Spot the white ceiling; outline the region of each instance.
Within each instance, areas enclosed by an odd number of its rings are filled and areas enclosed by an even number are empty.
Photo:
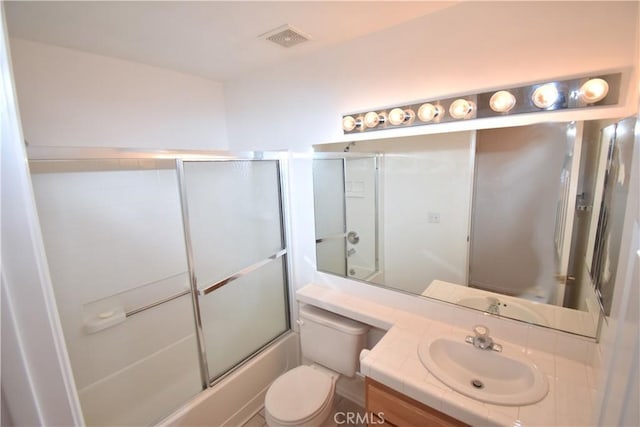
[[[451,2],[413,1],[406,2],[390,1],[318,1],[277,2],[273,1],[126,1],[64,1],[5,1],[6,15],[10,36],[129,60],[201,76],[212,80],[223,81],[252,70],[312,52],[390,27],[456,4]],[[311,41],[287,49],[266,41],[257,36],[285,24],[290,24],[310,35]]]

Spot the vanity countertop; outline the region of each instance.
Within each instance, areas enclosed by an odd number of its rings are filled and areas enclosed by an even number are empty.
[[[595,399],[595,383],[593,371],[590,366],[572,359],[524,345],[517,345],[497,337],[496,341],[503,345],[505,352],[519,352],[539,366],[548,379],[550,392],[538,403],[525,406],[506,406],[487,404],[467,397],[453,390],[433,376],[423,365],[419,358],[417,348],[426,337],[445,336],[463,341],[474,325],[470,324],[468,330],[374,302],[333,289],[311,284],[299,290],[296,295],[298,301],[314,305],[387,331],[379,342],[369,351],[361,354],[361,373],[435,409],[475,426],[589,426]]]

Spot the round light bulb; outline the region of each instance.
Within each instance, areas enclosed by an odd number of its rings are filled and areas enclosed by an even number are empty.
[[[554,84],[546,84],[539,87],[534,91],[532,96],[532,100],[535,106],[542,109],[546,109],[551,107],[558,101],[559,97],[559,92]]]
[[[380,117],[378,113],[374,112],[368,112],[364,117],[364,123],[367,128],[372,128],[377,126],[380,122]]]
[[[595,78],[589,80],[582,85],[580,89],[579,96],[582,101],[588,104],[595,103],[605,98],[608,93],[609,87],[608,83],[604,80],[599,78]]]
[[[393,125],[399,125],[403,123],[404,123],[407,118],[407,115],[403,109],[399,108],[394,108],[389,112],[388,119],[389,123]]]
[[[454,118],[459,119],[467,118],[472,113],[475,108],[475,104],[471,101],[464,99],[457,99],[450,105],[449,111],[450,115]]]
[[[514,107],[516,103],[516,99],[514,95],[508,91],[504,90],[497,92],[493,94],[489,101],[490,107],[494,112],[504,113],[510,111]]]
[[[425,103],[419,107],[418,112],[418,118],[424,122],[428,122],[441,115],[442,113],[442,107],[439,105],[434,105],[430,103]]]
[[[345,116],[342,120],[342,124],[343,130],[349,132],[355,129],[356,125],[356,120],[354,117],[350,116]]]

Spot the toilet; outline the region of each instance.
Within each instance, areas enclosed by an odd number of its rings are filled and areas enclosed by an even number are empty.
[[[277,378],[268,389],[265,398],[265,418],[269,427],[319,427],[325,425],[333,411],[333,405],[336,382],[341,374],[353,378],[358,368],[360,351],[365,348],[368,327],[360,323],[306,304],[300,308],[299,321],[302,356],[312,364],[294,368]]]

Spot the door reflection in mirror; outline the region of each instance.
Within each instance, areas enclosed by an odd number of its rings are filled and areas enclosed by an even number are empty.
[[[318,264],[323,266],[324,271],[362,280],[374,281],[379,271],[378,264],[378,190],[377,155],[366,157],[349,157],[342,159],[328,159],[314,162],[314,187],[321,191],[314,191],[315,210],[322,209],[323,215],[316,215],[316,248]]]
[[[556,123],[512,128],[491,129],[479,131],[477,137],[476,160],[470,255],[470,269],[469,286],[477,288],[545,303],[555,301],[557,261],[554,238],[555,228],[564,229],[556,213],[561,185],[560,177],[566,150],[567,131],[565,125]]]
[[[628,118],[605,128],[602,133],[601,148],[602,157],[607,156],[602,169],[598,171],[598,179],[602,180],[602,190],[593,255],[590,272],[604,311],[607,315],[610,313],[619,255],[626,204],[629,188],[629,182],[634,140],[635,118]]]

